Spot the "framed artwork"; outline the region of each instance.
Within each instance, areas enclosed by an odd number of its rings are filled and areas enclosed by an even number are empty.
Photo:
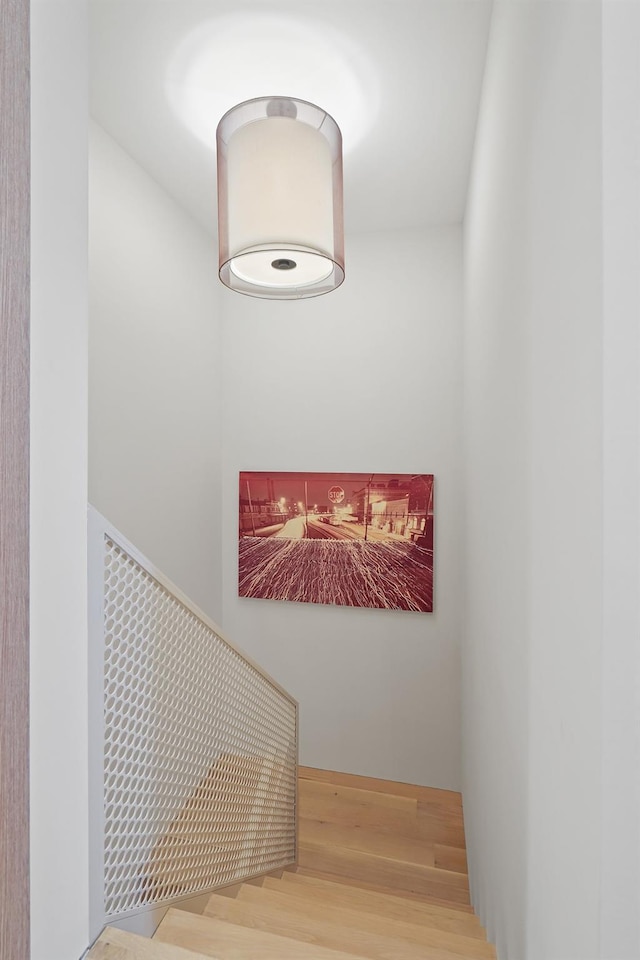
[[[239,596],[254,598],[426,612],[433,611],[433,540],[434,478],[432,474],[241,472],[239,478]]]

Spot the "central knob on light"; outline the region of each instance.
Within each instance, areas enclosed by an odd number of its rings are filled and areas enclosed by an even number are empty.
[[[281,270],[289,270],[293,269],[297,266],[296,262],[291,259],[285,258],[280,258],[272,261],[271,265],[274,269]]]

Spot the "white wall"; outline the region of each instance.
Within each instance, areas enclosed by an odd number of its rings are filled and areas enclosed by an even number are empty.
[[[87,726],[86,557],[87,445],[87,169],[88,75],[86,6],[83,0],[34,0],[31,11],[32,159],[31,449],[31,772],[31,960],[76,960],[88,945]]]
[[[463,787],[473,893],[502,957],[532,960],[627,960],[638,955],[638,751],[637,594],[638,572],[638,141],[638,29],[627,44],[629,4],[539,3],[495,5],[465,236],[465,331],[468,596],[463,653]],[[497,481],[478,498],[476,481],[496,464]]]
[[[216,250],[212,239],[96,124],[92,124],[90,148],[89,501],[213,619],[220,620],[220,393],[219,310]]]
[[[533,128],[528,226],[529,305],[532,352],[530,468],[532,541],[530,680],[530,737],[528,862],[529,904],[528,948],[530,957],[582,960],[598,955],[599,921],[601,782],[602,512],[602,291],[601,8],[578,2],[540,5],[535,41],[542,64],[532,105]]]
[[[328,296],[302,302],[267,302],[225,293],[224,299],[223,582],[223,624],[226,632],[298,698],[301,704],[301,761],[305,764],[455,789],[459,787],[459,673],[461,490],[461,231],[455,227],[347,238],[347,278],[342,288]],[[237,597],[237,529],[238,471],[244,469],[321,471],[434,472],[436,479],[435,612],[431,615],[243,599]]]
[[[464,414],[466,494],[464,552],[466,566],[464,643],[462,649],[463,796],[472,899],[492,938],[497,938],[500,960],[525,960],[528,725],[528,674],[530,545],[529,410],[530,385],[526,263],[523,254],[526,236],[524,187],[530,175],[529,155],[531,134],[526,106],[535,82],[536,55],[524,18],[504,24],[505,13],[499,6],[495,11],[490,38],[464,234]]]
[[[640,368],[638,322],[640,315],[640,23],[640,6],[633,0],[603,5],[603,148],[604,336],[603,340],[604,434],[604,568],[603,667],[603,795],[601,956],[610,960],[631,960],[640,956],[640,647],[639,574],[640,512],[638,480],[640,473]]]

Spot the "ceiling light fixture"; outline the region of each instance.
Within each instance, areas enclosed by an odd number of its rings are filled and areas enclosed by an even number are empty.
[[[341,284],[344,278],[342,139],[337,123],[321,108],[305,101],[287,97],[270,97],[244,101],[225,113],[217,127],[219,277],[229,289],[252,296],[270,299],[300,299],[330,292]]]

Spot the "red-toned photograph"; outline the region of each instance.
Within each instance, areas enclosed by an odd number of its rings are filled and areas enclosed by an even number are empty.
[[[433,474],[359,474],[268,472],[241,472],[239,480],[239,596],[244,597],[426,612],[433,611]]]

